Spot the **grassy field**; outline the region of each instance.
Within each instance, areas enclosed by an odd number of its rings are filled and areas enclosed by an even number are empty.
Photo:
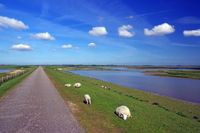
[[[155,95],[141,91],[120,86],[110,83],[95,79],[77,75],[70,73],[65,73],[61,71],[57,71],[53,69],[47,67],[45,70],[50,78],[53,82],[62,96],[65,100],[69,106],[72,112],[79,121],[81,125],[85,128],[88,133],[131,133],[135,132],[148,133],[196,133],[200,131],[200,106],[168,98]],[[133,117],[125,121],[117,117],[114,113],[115,109],[121,105],[125,105],[129,107],[131,111]],[[74,83],[77,82],[81,82],[83,86],[79,89],[71,87],[66,89],[64,86],[65,83]],[[92,105],[86,105],[82,102],[83,100],[83,95],[87,93],[92,97]],[[112,88],[110,90],[101,89],[100,85],[105,85]]]
[[[1,77],[7,74],[5,73],[0,73],[0,77]]]
[[[27,68],[32,68],[36,66],[26,65],[0,65],[0,68],[5,69],[14,69]]]
[[[32,67],[30,68],[25,69],[28,71],[24,74],[19,76],[18,76],[6,82],[1,85],[0,86],[0,99],[4,94],[5,96],[5,93],[11,89],[16,85],[19,83],[29,75],[35,68],[36,67]],[[1,74],[0,76],[1,78]]]
[[[200,79],[200,71],[198,70],[194,71],[190,70],[155,70],[153,71],[146,71],[143,73],[150,75],[161,76],[172,77],[187,78],[196,79]]]
[[[5,69],[14,69],[19,67],[20,66],[12,65],[0,65],[0,68]]]

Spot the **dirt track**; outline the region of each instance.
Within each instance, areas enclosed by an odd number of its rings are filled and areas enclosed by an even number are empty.
[[[84,131],[79,125],[69,110],[63,99],[61,97],[54,86],[48,78],[43,69],[40,67],[33,72],[30,76],[21,83],[7,96],[0,101],[0,133],[83,133]]]

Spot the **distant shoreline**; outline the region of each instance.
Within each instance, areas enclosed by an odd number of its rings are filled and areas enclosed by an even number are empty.
[[[171,77],[182,78],[195,79],[200,80],[200,71],[198,70],[152,70],[148,71],[144,71],[144,74],[149,75],[156,76],[167,77]]]
[[[43,66],[60,67],[70,67],[75,68],[73,67],[80,68],[99,68],[110,67],[112,68],[117,67],[121,67],[131,69],[189,69],[200,70],[200,65],[81,65],[83,64],[76,65],[70,64],[72,65],[67,65],[63,64],[57,65],[52,64],[48,65],[49,64],[37,65],[9,65],[2,64],[1,63],[0,68],[8,68],[19,67],[36,66]]]

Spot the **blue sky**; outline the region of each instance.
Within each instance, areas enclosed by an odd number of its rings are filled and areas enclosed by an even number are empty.
[[[115,64],[138,65],[200,65],[200,15],[199,11],[200,3],[198,0],[154,0],[150,1],[144,0],[103,0],[99,1],[95,0],[34,0],[30,1],[24,0],[17,0],[13,1],[5,0],[0,0],[0,64]]]

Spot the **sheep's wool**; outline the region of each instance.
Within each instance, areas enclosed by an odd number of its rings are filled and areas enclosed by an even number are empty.
[[[74,87],[78,88],[81,87],[81,83],[76,83],[75,82]]]
[[[120,106],[116,108],[116,112],[118,115],[122,114],[127,116],[128,117],[132,116],[131,115],[129,108],[127,106],[121,105],[123,106]]]
[[[91,99],[89,95],[87,94],[85,94],[84,97],[86,99]]]
[[[91,104],[91,96],[90,98],[89,94],[85,94],[84,96],[84,100],[87,104]]]
[[[71,84],[65,84],[65,87],[71,87]]]

